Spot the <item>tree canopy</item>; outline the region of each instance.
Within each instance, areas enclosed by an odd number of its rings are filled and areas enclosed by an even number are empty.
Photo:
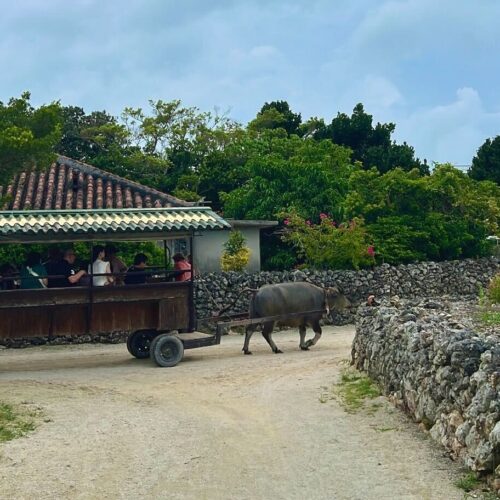
[[[313,263],[354,262],[356,266],[373,260],[394,263],[426,259],[439,260],[484,255],[488,252],[486,235],[499,234],[500,202],[500,136],[485,141],[478,151],[468,176],[448,164],[437,165],[431,173],[427,164],[418,159],[412,146],[406,143],[398,144],[392,138],[396,125],[392,123],[375,123],[362,104],[356,105],[351,115],[340,113],[329,122],[318,116],[303,121],[300,113],[293,112],[287,101],[266,102],[246,127],[221,114],[184,106],[180,101],[151,100],[146,108],[125,108],[121,116],[113,116],[104,110],[87,113],[80,107],[53,103],[36,108],[30,104],[30,94],[26,93],[0,104],[0,186],[26,166],[47,166],[59,153],[191,201],[204,201],[227,217],[246,219],[283,219],[283,213],[294,214],[304,235],[309,237],[314,255],[307,258]],[[264,233],[263,260],[266,267],[289,267],[301,262],[294,238],[283,241],[280,236],[283,224],[276,234]],[[319,256],[315,232],[308,227],[319,228],[325,233],[317,241],[329,241],[343,252],[342,260],[331,251]],[[352,247],[359,248],[355,261],[346,252]],[[337,231],[324,224],[326,220],[346,230]],[[366,245],[375,250],[366,260]],[[350,223],[357,221],[359,230],[353,231]],[[344,244],[351,236],[357,244]]]
[[[0,185],[7,183],[16,172],[27,167],[44,167],[49,165],[55,157],[55,148],[61,137],[61,109],[59,103],[54,103],[36,108],[30,104],[30,92],[25,92],[18,98],[11,98],[6,104],[0,101]]]
[[[488,138],[478,150],[477,155],[473,158],[471,168],[469,172],[470,177],[477,180],[490,180],[500,185],[500,135],[492,139]]]
[[[344,113],[338,113],[328,126],[320,123],[313,136],[318,139],[330,138],[336,144],[348,147],[353,151],[352,160],[361,162],[364,169],[376,168],[383,173],[397,167],[409,171],[416,168],[423,174],[428,174],[429,170],[427,165],[416,158],[414,148],[405,143],[398,145],[391,137],[397,126],[393,123],[382,124],[378,123],[373,127],[373,117],[365,112],[363,105],[359,103],[354,108],[350,117]]]

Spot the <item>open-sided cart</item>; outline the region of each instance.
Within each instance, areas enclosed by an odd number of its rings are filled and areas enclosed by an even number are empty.
[[[137,358],[151,357],[159,366],[173,366],[182,358],[183,350],[220,343],[220,335],[196,332],[193,280],[176,282],[165,261],[164,269],[154,269],[154,279],[146,284],[94,287],[90,278],[88,285],[59,288],[2,290],[0,294],[0,342],[5,343],[9,340],[38,338],[50,341],[57,337],[92,337],[99,334],[119,331],[128,333],[127,347],[130,353]],[[192,253],[194,242],[194,232],[201,229],[226,230],[230,225],[207,207],[176,207],[170,208],[41,211],[0,211],[0,244],[14,243],[21,244],[37,243],[66,245],[78,241],[94,242],[147,241],[165,241],[169,239],[189,239]]]

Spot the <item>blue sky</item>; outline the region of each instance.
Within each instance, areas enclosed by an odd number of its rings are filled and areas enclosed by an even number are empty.
[[[469,164],[478,147],[489,137],[500,135],[500,29],[500,2],[496,0],[329,0],[213,0],[126,0],[20,0],[2,3],[0,19],[0,101],[30,89],[34,105],[54,101],[81,106],[87,111],[102,109],[118,115],[125,106],[146,107],[148,99],[179,100],[208,112],[217,108],[244,124],[253,117],[265,101],[284,99],[305,119],[316,115],[329,121],[340,111],[350,113],[357,102],[362,102],[376,121],[392,121],[397,124],[395,139],[413,144],[419,157],[433,161]]]

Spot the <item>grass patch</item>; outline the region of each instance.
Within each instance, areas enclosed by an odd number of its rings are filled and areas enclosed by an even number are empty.
[[[478,321],[488,326],[500,325],[500,302],[497,300],[500,295],[500,273],[492,281],[490,285],[491,289],[487,293],[481,288],[479,292],[479,308],[476,316]],[[493,285],[494,280],[499,284],[495,285],[498,289],[494,288]]]
[[[477,488],[481,483],[481,482],[475,473],[472,472],[467,474],[460,479],[455,481],[454,485],[458,488],[463,490],[469,492]]]
[[[490,310],[484,310],[479,313],[479,318],[480,322],[485,324],[489,326],[494,325],[500,325],[500,311]]]
[[[34,412],[25,411],[17,409],[11,404],[0,402],[0,443],[21,437],[34,430],[36,426],[34,419],[38,414]]]
[[[354,412],[363,407],[367,399],[372,399],[380,396],[381,392],[377,385],[366,375],[351,368],[343,371],[340,382],[335,386],[335,392],[347,411]]]

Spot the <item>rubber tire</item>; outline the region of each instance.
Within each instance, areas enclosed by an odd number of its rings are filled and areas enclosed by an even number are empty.
[[[151,358],[158,366],[165,367],[172,367],[178,364],[182,360],[184,352],[184,347],[182,342],[177,337],[167,334],[162,334],[154,339],[150,347],[150,354]]]
[[[154,339],[157,335],[156,331],[152,330],[139,330],[129,335],[127,339],[127,348],[130,354],[138,359],[145,359],[150,357],[150,352],[151,344]]]

